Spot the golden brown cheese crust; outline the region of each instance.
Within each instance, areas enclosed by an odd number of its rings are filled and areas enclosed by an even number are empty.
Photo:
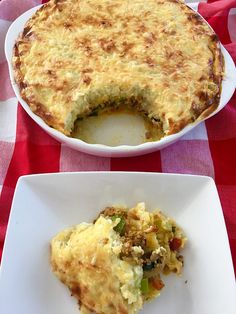
[[[179,0],[115,0],[111,1],[79,0],[52,0],[39,9],[28,22],[15,44],[13,61],[16,79],[23,99],[28,103],[31,109],[49,125],[67,135],[71,134],[76,118],[87,116],[96,108],[121,103],[125,101],[161,127],[166,135],[176,133],[190,123],[208,116],[219,104],[224,65],[218,38],[203,19]]]
[[[118,238],[113,230],[112,224],[104,220],[98,221],[96,225],[89,225],[86,227],[79,225],[74,228],[65,230],[54,237],[51,243],[51,263],[53,271],[60,280],[70,288],[72,294],[79,300],[82,313],[96,313],[100,314],[104,313],[115,314],[134,314],[142,305],[141,294],[139,297],[138,307],[127,302],[122,295],[121,290],[121,283],[117,275],[121,268],[125,275],[127,270],[129,276],[130,267],[126,268],[128,264],[119,260],[117,256],[113,253],[114,241]]]

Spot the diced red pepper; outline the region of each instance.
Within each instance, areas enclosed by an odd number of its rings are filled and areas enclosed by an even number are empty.
[[[182,243],[182,240],[178,238],[173,238],[169,243],[170,248],[172,251],[176,251],[177,250],[181,247]]]
[[[155,278],[153,278],[149,281],[151,281],[151,284],[153,287],[154,288],[157,290],[161,290],[164,286],[164,284],[161,279]]]

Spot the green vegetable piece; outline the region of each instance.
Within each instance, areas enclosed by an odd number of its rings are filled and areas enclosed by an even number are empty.
[[[144,294],[149,292],[149,285],[148,278],[143,278],[141,281],[141,292]]]
[[[125,226],[126,223],[124,218],[121,216],[115,215],[111,217],[112,221],[114,221],[118,218],[120,218],[120,222],[114,227],[114,230],[120,234],[121,235],[123,235]]]
[[[110,217],[112,221],[114,221],[118,218],[120,218],[120,216],[116,215],[114,215]]]

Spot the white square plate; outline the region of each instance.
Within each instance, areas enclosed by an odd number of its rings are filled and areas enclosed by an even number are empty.
[[[228,240],[221,207],[214,181],[208,177],[181,175],[144,173],[94,172],[96,173],[68,173],[26,176],[21,178],[18,182],[13,202],[4,250],[0,280],[0,314],[79,314],[78,306],[66,287],[57,280],[51,271],[49,260],[49,241],[56,233],[69,226],[84,221],[90,222],[104,206],[115,204],[124,204],[128,206],[134,206],[137,202],[144,201],[149,209],[159,208],[172,217],[184,228],[188,238],[188,242],[184,252],[185,260],[185,265],[182,277],[172,276],[164,277],[165,286],[159,298],[146,305],[141,313],[182,314],[236,314],[236,296],[235,281]]]

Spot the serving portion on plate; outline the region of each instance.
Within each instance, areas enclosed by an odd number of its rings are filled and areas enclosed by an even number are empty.
[[[145,303],[157,297],[164,286],[164,274],[175,273],[180,275],[184,264],[184,257],[179,253],[184,247],[186,240],[184,233],[174,220],[166,216],[157,209],[153,212],[148,212],[144,203],[138,203],[134,208],[128,208],[121,206],[107,206],[92,223],[84,222],[59,232],[51,241],[51,263],[53,271],[60,281],[68,286],[72,295],[76,297],[80,306],[81,313],[124,314],[134,314],[139,312]]]
[[[72,297],[68,288],[55,277],[50,264],[62,279],[70,286],[75,294],[81,293],[82,303],[92,308],[100,298],[107,299],[107,292],[117,291],[117,285],[123,286],[123,294],[131,298],[140,295],[138,287],[148,294],[148,285],[156,287],[154,294],[161,290],[161,296],[145,304],[140,313],[154,314],[158,313],[167,314],[223,314],[227,308],[227,314],[234,314],[236,310],[235,287],[235,280],[229,245],[222,210],[214,181],[208,177],[149,173],[79,172],[75,173],[47,174],[22,177],[17,184],[6,237],[0,273],[0,313],[69,314],[76,314],[80,312],[76,298]],[[123,208],[132,208],[144,200],[150,214],[140,213],[146,218],[138,221],[135,208],[130,212],[136,233],[139,226],[144,226],[146,243],[139,237],[132,238],[129,233],[129,245],[126,250],[118,233],[124,234]],[[184,240],[182,233],[171,220],[159,215],[155,217],[159,230],[147,230],[145,226],[151,224],[156,208],[160,208],[167,216],[173,218],[184,231],[187,241],[183,251],[175,252],[181,243],[173,238]],[[90,280],[93,276],[99,281],[110,274],[110,278],[117,278],[113,287],[104,294],[100,294],[100,285],[96,288]],[[138,265],[129,266],[133,258],[142,264],[144,279],[151,278],[139,284],[143,272]],[[167,271],[171,270],[182,271],[182,275],[170,274],[166,277],[161,269],[164,264]],[[132,276],[132,269],[139,269],[136,273],[136,284],[121,274]],[[95,225],[91,223],[98,218],[104,208],[103,216]],[[124,272],[118,267],[119,263],[127,266]],[[122,301],[122,293],[118,290],[116,297]],[[151,255],[141,253],[150,248]],[[84,239],[79,233],[84,226]],[[53,249],[50,253],[50,243],[53,238]],[[184,266],[182,269],[182,260],[179,254],[184,256]],[[118,259],[117,254],[119,249],[123,250]],[[139,239],[142,249],[137,249]],[[88,254],[79,254],[80,249]],[[73,231],[71,235],[63,229]],[[161,252],[155,250],[159,244]],[[159,274],[165,287],[158,279]],[[137,253],[144,257],[139,260]],[[109,251],[113,244],[113,253]],[[79,227],[69,228],[79,224]],[[109,288],[104,284],[104,290]],[[12,300],[14,288],[14,303]],[[125,223],[130,224],[129,218]]]
[[[229,66],[231,59],[221,47],[217,36],[201,16],[179,0],[153,1],[144,2],[140,0],[110,1],[87,1],[67,0],[57,1],[51,0],[34,13],[21,20],[22,32],[12,40],[7,39],[13,50],[8,57],[12,76],[16,81],[14,88],[16,93],[27,107],[27,112],[51,134],[61,140],[65,140],[70,146],[97,154],[139,154],[164,147],[178,138],[199,122],[213,114],[225,104],[231,95],[235,80],[235,72],[230,73]],[[121,147],[106,146],[98,142],[88,143],[81,141],[86,123],[92,123],[89,117],[94,116],[113,115],[118,112],[140,115],[145,123],[144,134],[140,145]],[[223,96],[224,82],[222,82],[224,75],[230,89]],[[70,138],[76,135],[79,139]]]

